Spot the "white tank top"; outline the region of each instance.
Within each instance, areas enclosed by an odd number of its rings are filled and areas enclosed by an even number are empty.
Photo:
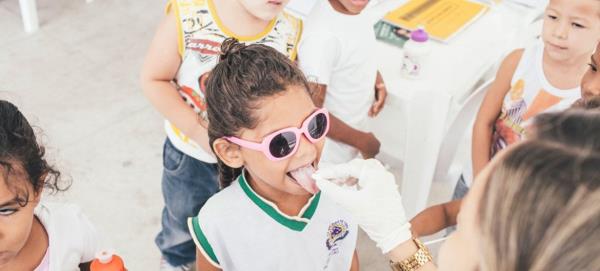
[[[179,52],[182,57],[182,62],[176,76],[175,80],[179,93],[189,106],[206,121],[205,82],[208,74],[217,63],[221,44],[227,37],[233,37],[246,44],[263,44],[274,48],[294,61],[296,57],[297,47],[302,30],[302,24],[301,20],[283,12],[274,19],[263,32],[255,36],[247,37],[235,35],[225,27],[216,14],[212,0],[171,0],[167,7],[167,11],[173,8],[177,19]],[[210,163],[217,163],[214,155],[204,150],[169,122],[165,120],[165,129],[170,140],[175,147],[186,154],[199,160]]]
[[[544,46],[541,41],[525,49],[511,81],[511,88],[504,98],[500,115],[495,124],[493,134],[492,155],[511,144],[518,142],[524,138],[526,128],[531,121],[536,115],[547,112],[560,111],[568,108],[577,100],[581,97],[581,92],[579,87],[571,89],[559,89],[551,85],[547,79],[543,71],[543,56]]]
[[[204,257],[216,267],[228,271],[287,270],[287,271],[346,270],[350,269],[357,241],[357,226],[346,212],[319,192],[309,200],[298,216],[291,217],[279,211],[277,206],[254,192],[242,174],[235,182],[209,199],[197,216],[188,220],[190,232],[199,250],[203,253]]]

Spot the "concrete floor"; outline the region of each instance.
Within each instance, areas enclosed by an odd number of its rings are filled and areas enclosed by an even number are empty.
[[[104,236],[103,246],[115,248],[124,258],[129,270],[158,270],[160,255],[152,240],[160,228],[160,216],[163,203],[160,185],[162,144],[165,136],[162,127],[162,118],[150,105],[142,94],[138,82],[138,76],[143,56],[164,9],[165,0],[96,0],[88,5],[82,0],[37,0],[41,26],[39,33],[28,35],[23,32],[17,0],[0,0],[0,98],[16,103],[34,126],[39,128],[39,134],[51,160],[63,173],[66,181],[73,181],[70,191],[48,198],[52,200],[65,200],[80,205]],[[361,233],[358,249],[360,254],[361,270],[389,270],[387,262],[373,244]]]

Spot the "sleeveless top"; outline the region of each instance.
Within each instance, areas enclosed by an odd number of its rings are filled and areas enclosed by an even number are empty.
[[[526,129],[536,115],[547,112],[560,111],[567,109],[577,100],[581,97],[581,92],[579,87],[571,89],[559,89],[551,85],[544,74],[543,67],[543,56],[544,46],[542,42],[538,42],[531,46],[525,49],[519,62],[511,81],[511,88],[504,98],[500,115],[494,126],[491,151],[492,155],[511,144],[518,142],[524,139]]]
[[[234,34],[222,23],[217,14],[212,0],[171,0],[167,6],[167,12],[173,9],[177,19],[179,52],[182,58],[182,62],[174,80],[179,93],[189,106],[201,117],[206,120],[205,85],[208,74],[218,61],[221,43],[228,37],[233,37],[246,44],[263,44],[271,47],[286,55],[294,61],[296,57],[297,47],[302,31],[302,21],[284,11],[271,21],[264,31],[255,36],[248,37],[238,36]],[[174,146],[185,154],[207,163],[217,163],[212,153],[207,152],[168,121],[165,119],[165,129],[168,137]]]

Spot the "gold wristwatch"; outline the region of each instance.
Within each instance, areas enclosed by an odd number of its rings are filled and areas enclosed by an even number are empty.
[[[400,262],[394,262],[390,261],[390,265],[393,271],[413,271],[417,270],[427,263],[433,261],[430,253],[428,248],[419,240],[413,237],[413,242],[417,245],[418,249],[417,252],[410,257]]]

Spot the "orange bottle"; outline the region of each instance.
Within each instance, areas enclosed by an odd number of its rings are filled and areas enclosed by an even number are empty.
[[[125,267],[122,259],[111,251],[102,251],[96,255],[96,259],[91,263],[90,270],[93,271],[128,271]]]

